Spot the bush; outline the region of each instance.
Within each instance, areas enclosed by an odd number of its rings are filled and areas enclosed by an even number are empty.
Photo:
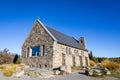
[[[19,55],[17,58],[15,54],[14,63],[16,64],[20,64],[21,62],[21,57]]]
[[[96,66],[96,63],[92,60],[90,60],[90,66]]]
[[[6,64],[13,63],[14,55],[11,53],[7,51],[10,51],[6,48],[2,51],[0,51],[0,64]]]
[[[109,60],[107,59],[103,61],[102,60],[101,65],[105,68],[106,68],[110,70],[120,70],[120,64],[117,63]]]

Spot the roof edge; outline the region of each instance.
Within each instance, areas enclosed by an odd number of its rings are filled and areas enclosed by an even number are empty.
[[[39,24],[43,25],[42,26],[48,33],[56,42],[57,40],[50,32],[44,25],[40,20],[40,19],[35,20],[39,22]]]

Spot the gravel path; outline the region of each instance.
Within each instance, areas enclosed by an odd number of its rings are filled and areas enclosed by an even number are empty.
[[[42,77],[33,78],[27,77],[25,76],[21,78],[13,78],[3,77],[2,73],[0,71],[0,80],[120,80],[120,79],[110,77],[104,78],[99,78],[89,77],[83,74],[82,72],[80,73],[77,72],[69,75],[63,76],[59,76],[48,78],[40,78]]]

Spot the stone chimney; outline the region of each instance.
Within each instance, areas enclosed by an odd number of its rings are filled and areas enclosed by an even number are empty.
[[[80,37],[79,40],[79,45],[83,47],[82,48],[86,49],[85,37],[84,39],[84,37]]]

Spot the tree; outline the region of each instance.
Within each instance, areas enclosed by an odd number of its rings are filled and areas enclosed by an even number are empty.
[[[93,60],[93,56],[92,51],[90,51],[89,56],[90,59]]]
[[[13,61],[14,64],[20,64],[21,63],[21,59],[20,55],[16,54]]]

